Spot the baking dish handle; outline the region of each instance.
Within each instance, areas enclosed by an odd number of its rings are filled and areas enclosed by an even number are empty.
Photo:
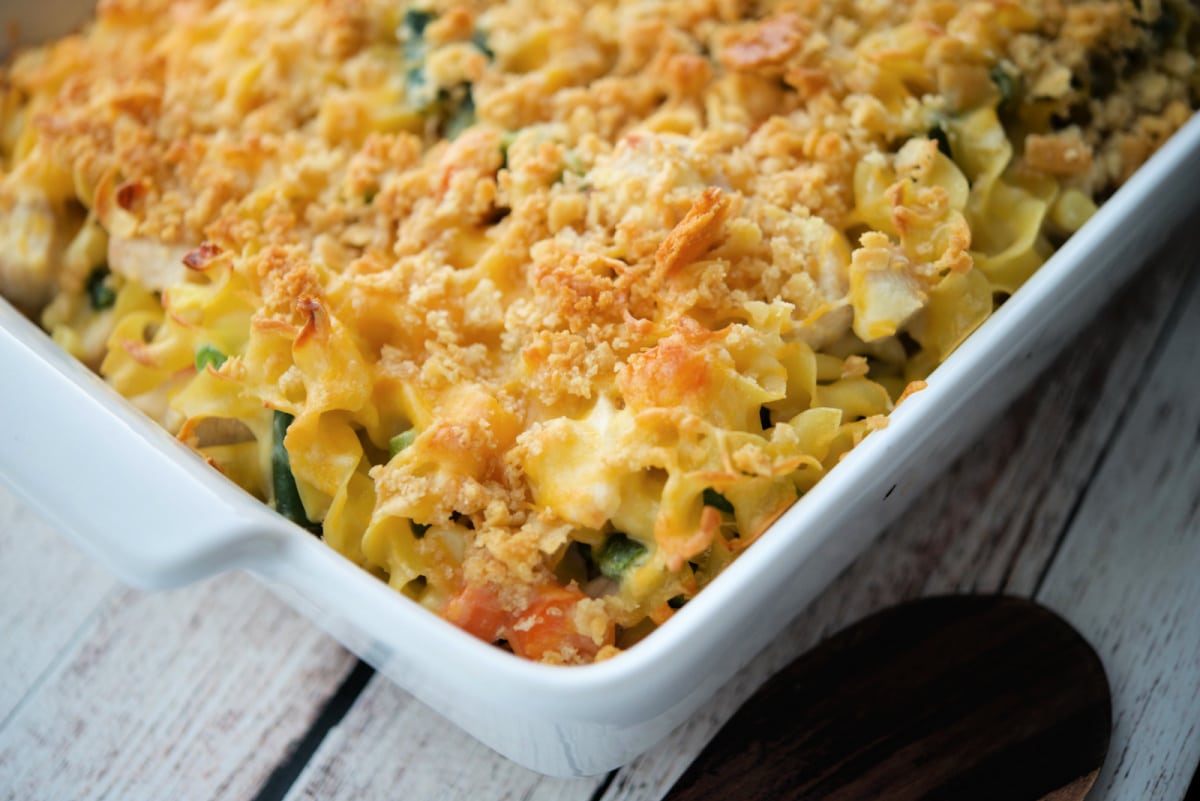
[[[0,479],[73,541],[126,582],[146,589],[179,586],[234,567],[254,567],[286,544],[287,523],[247,495],[232,491],[227,480],[124,400],[8,304],[0,300],[0,360],[6,385],[0,396]]]

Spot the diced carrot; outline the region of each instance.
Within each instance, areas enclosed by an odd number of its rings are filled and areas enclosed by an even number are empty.
[[[599,644],[589,634],[580,632],[576,627],[575,618],[576,604],[588,596],[577,590],[548,585],[538,591],[531,606],[512,621],[508,639],[510,645],[517,655],[540,661],[547,653],[561,653],[564,646],[568,646],[590,661],[604,644],[612,644],[614,634],[610,627]]]
[[[577,589],[547,584],[536,590],[531,605],[518,613],[505,612],[493,591],[486,587],[468,585],[450,599],[442,613],[446,619],[473,635],[488,642],[505,639],[517,656],[538,660],[549,654],[561,654],[565,646],[590,662],[602,646],[613,644],[615,633],[611,623],[598,644],[591,634],[578,631],[575,620],[576,605],[587,596]]]
[[[487,642],[492,643],[503,638],[508,616],[500,606],[495,594],[485,587],[473,585],[467,585],[456,595],[451,598],[442,613],[443,617],[473,635]]]

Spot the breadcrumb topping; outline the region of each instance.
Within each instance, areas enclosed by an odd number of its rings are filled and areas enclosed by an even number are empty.
[[[85,31],[20,55],[4,73],[0,134],[0,288],[69,348],[248,490],[320,531],[331,546],[469,632],[526,657],[564,665],[609,658],[669,618],[912,393],[947,355],[1191,115],[1198,93],[1195,9],[1175,0],[923,0],[566,2],[443,0],[412,5],[381,0],[103,0]],[[298,507],[280,500],[294,483]]]

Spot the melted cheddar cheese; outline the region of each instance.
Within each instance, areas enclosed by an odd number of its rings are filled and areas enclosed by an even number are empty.
[[[865,0],[622,0],[617,2],[441,0],[410,6],[391,0],[101,0],[95,21],[81,33],[20,55],[6,71],[0,103],[0,287],[64,345],[238,484],[318,532],[337,551],[449,621],[528,658],[569,665],[612,656],[670,617],[860,441],[1055,250],[1191,114],[1198,92],[1192,7],[1172,0],[912,0],[887,4]]]

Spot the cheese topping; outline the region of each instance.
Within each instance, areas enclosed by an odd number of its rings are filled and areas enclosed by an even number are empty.
[[[671,616],[858,443],[1012,292],[1190,115],[1198,94],[1193,7],[1168,0],[833,2],[440,0],[415,7],[384,0],[105,0],[85,32],[21,54],[6,72],[0,108],[0,289],[40,319],[53,336],[240,485],[311,529],[349,559],[473,634],[534,660],[584,664],[626,648]]]

